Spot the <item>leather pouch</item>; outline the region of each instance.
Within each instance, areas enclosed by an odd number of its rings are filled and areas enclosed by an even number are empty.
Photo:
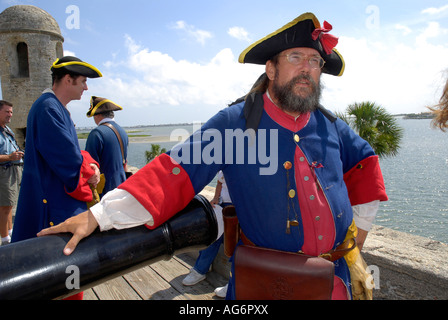
[[[227,257],[232,257],[236,246],[239,240],[239,224],[238,220],[234,206],[229,206],[224,208],[222,214],[223,214],[224,230],[224,252]]]
[[[237,248],[235,254],[235,291],[237,300],[330,300],[332,295],[334,279],[334,264],[331,262],[322,258],[293,253],[278,251],[264,248],[241,245]]]

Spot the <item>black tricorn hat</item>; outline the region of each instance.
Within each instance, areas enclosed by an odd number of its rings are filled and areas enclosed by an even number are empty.
[[[69,74],[67,73],[74,74],[84,76],[88,78],[97,78],[102,77],[101,72],[95,67],[83,61],[78,58],[70,56],[67,56],[57,60],[52,64],[51,71],[54,73],[64,73]]]
[[[123,110],[123,108],[110,100],[104,98],[92,96],[90,103],[90,108],[86,116],[90,118],[96,115],[112,111],[118,111]]]
[[[345,69],[345,63],[343,57],[335,48],[339,39],[327,33],[333,29],[329,22],[324,22],[324,27],[322,28],[319,21],[313,13],[305,13],[271,34],[253,44],[243,51],[239,58],[240,63],[264,64],[278,54],[288,49],[299,47],[305,47],[314,49],[318,51],[325,62],[322,72],[336,76],[342,76]]]

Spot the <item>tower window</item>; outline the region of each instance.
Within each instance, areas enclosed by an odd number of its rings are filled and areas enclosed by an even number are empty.
[[[56,47],[56,57],[59,59],[63,57],[63,47],[61,42],[57,42]]]
[[[28,47],[26,43],[22,42],[17,45],[18,63],[18,71],[19,69],[18,76],[21,77],[29,77],[29,68],[28,51]]]

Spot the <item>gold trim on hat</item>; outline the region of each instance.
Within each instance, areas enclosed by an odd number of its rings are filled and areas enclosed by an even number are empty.
[[[316,16],[312,13],[305,13],[298,17],[281,28],[272,33],[248,47],[247,49],[242,52],[239,58],[239,62],[244,64],[244,61],[247,54],[249,52],[255,47],[265,41],[273,37],[286,30],[302,21],[308,20],[312,20],[315,26],[315,28],[320,28],[321,26],[319,21]]]
[[[92,97],[91,103],[93,108],[90,111],[89,109],[89,114],[88,116],[89,118],[94,116],[96,112],[100,107],[106,103],[111,103],[115,105],[123,110],[123,108],[119,105],[110,100],[107,99],[103,100],[100,102],[94,107],[93,106],[93,99]]]
[[[251,45],[241,53],[238,59],[239,63],[245,64],[246,57],[248,53],[261,44],[266,41],[267,41],[283,32],[288,29],[303,21],[310,20],[312,21],[316,29],[321,28],[321,25],[317,17],[313,13],[309,12],[301,15],[281,28],[272,33]],[[343,57],[336,48],[333,48],[333,53],[340,59],[342,64],[341,69],[337,75],[339,77],[343,75],[345,71],[345,65],[346,67],[345,61]],[[334,75],[336,74],[330,73]]]
[[[52,68],[57,68],[55,69],[62,68],[68,66],[74,65],[78,65],[86,67],[94,71],[101,77],[103,76],[101,72],[95,67],[85,62],[76,61],[72,61],[59,64],[56,63],[58,63],[60,59],[58,59],[53,63]]]
[[[338,51],[336,48],[333,48],[333,52],[337,54],[341,60],[342,64],[341,70],[339,74],[337,76],[339,77],[343,75],[345,71],[345,65],[346,67],[345,61],[343,57]]]

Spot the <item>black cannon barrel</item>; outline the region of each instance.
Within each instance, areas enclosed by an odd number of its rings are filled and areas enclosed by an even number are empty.
[[[218,224],[213,208],[203,196],[197,195],[186,208],[165,224],[154,230],[149,230],[145,226],[124,230],[114,230],[106,232],[96,232],[87,238],[81,241],[71,256],[65,256],[62,251],[72,235],[65,234],[48,236],[28,240],[8,245],[0,248],[0,300],[37,299],[58,299],[70,296],[109,280],[155,262],[169,259],[175,254],[196,249],[204,249],[216,240],[218,233]]]

